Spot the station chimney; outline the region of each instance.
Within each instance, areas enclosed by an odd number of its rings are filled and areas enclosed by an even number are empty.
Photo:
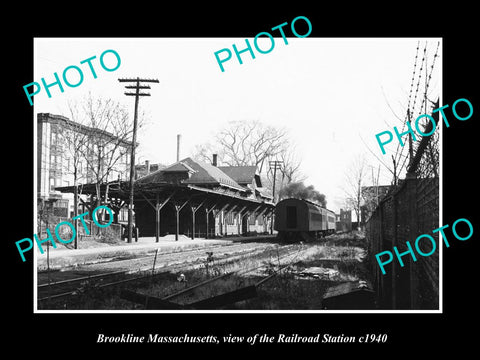
[[[212,161],[212,165],[216,167],[217,165],[217,154],[213,154]]]
[[[181,134],[177,134],[177,160],[175,161],[179,162],[180,158],[180,148]]]
[[[145,160],[146,174],[147,176],[150,172],[150,162],[149,160]]]

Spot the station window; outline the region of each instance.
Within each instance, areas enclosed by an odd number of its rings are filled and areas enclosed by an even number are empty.
[[[227,225],[234,225],[234,215],[231,211],[230,213],[228,213],[225,219]]]

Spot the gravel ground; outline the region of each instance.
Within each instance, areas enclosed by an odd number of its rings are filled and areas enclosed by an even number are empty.
[[[218,243],[210,243],[204,244],[199,248],[192,248],[174,249],[170,247],[159,249],[155,263],[155,269],[159,271],[164,267],[168,267],[176,265],[201,264],[207,257],[206,251],[213,252],[214,260],[219,261],[226,257],[234,255],[251,254],[256,251],[261,251],[267,248],[273,248],[275,245],[265,242],[254,242],[242,243],[226,242],[225,241]],[[73,266],[63,267],[58,271],[51,271],[49,275],[46,271],[37,272],[37,284],[48,282],[48,275],[52,281],[58,281],[93,274],[104,273],[123,270],[135,271],[152,269],[155,257],[155,249],[151,248],[147,251],[143,252],[131,252],[124,254],[117,254],[101,261]]]
[[[250,241],[252,238],[203,239],[198,239],[192,240],[185,236],[180,236],[178,241],[175,241],[174,236],[169,235],[161,238],[157,244],[154,237],[144,238],[140,238],[138,242],[134,242],[130,244],[123,242],[116,243],[116,245],[99,243],[95,247],[90,245],[85,248],[81,248],[86,244],[81,244],[79,249],[54,248],[50,247],[47,254],[46,247],[42,255],[38,249],[36,256],[36,267],[38,271],[42,271],[48,268],[56,270],[64,269],[73,266],[77,266],[94,263],[107,262],[117,258],[133,256],[143,256],[154,253],[157,248],[160,253],[178,252],[196,248],[206,248],[215,245],[229,245],[244,240]],[[264,241],[267,237],[258,237],[259,241]]]

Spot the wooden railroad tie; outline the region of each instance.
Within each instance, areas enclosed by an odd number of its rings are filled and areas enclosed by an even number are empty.
[[[189,304],[184,305],[172,302],[155,297],[145,295],[129,290],[122,290],[120,296],[124,299],[135,303],[144,305],[146,309],[153,309],[157,310],[164,309],[174,310],[201,309],[214,309],[240,301],[249,299],[257,296],[257,290],[255,285],[240,288],[233,291],[221,294]]]

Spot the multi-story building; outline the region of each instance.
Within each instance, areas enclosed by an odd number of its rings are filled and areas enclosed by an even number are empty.
[[[127,180],[129,176],[129,170],[131,142],[122,140],[106,131],[75,123],[64,116],[45,113],[38,113],[37,118],[37,196],[39,205],[49,202],[53,207],[53,215],[65,217],[71,217],[73,213],[73,194],[60,192],[55,188],[74,185],[74,170],[76,166],[76,178],[81,192],[81,184],[93,183],[99,180],[103,183],[115,180]]]
[[[336,215],[336,231],[351,231],[352,229],[352,211],[350,210],[346,210],[340,209],[340,214]]]

